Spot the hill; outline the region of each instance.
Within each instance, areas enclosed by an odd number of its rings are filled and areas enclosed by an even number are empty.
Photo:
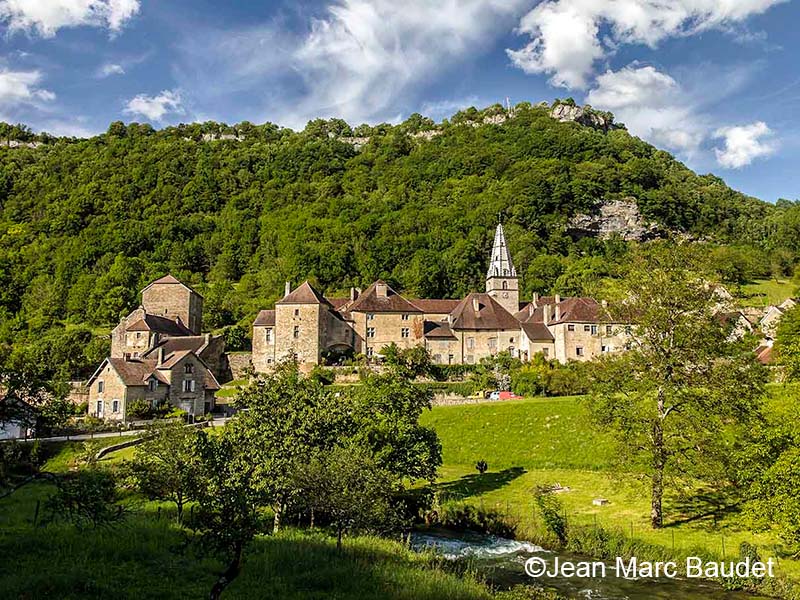
[[[549,106],[522,103],[509,112],[499,106],[463,111],[439,124],[416,114],[401,124],[351,127],[341,120],[313,121],[300,133],[273,125],[203,123],[154,130],[150,125],[112,123],[106,133],[85,140],[34,135],[24,127],[0,126],[0,215],[0,342],[15,342],[27,336],[41,337],[54,323],[79,324],[91,331],[106,328],[137,304],[136,289],[168,271],[199,288],[206,297],[206,325],[215,328],[250,320],[256,311],[278,298],[285,282],[309,278],[327,293],[366,284],[379,277],[415,296],[459,297],[481,286],[492,228],[502,214],[513,254],[523,280],[523,296],[557,289],[563,294],[592,292],[592,285],[615,272],[624,261],[625,242],[571,238],[566,226],[575,215],[595,212],[602,203],[632,198],[643,218],[664,228],[738,248],[724,248],[723,259],[733,277],[769,276],[777,251],[784,252],[778,267],[790,275],[799,243],[793,224],[800,212],[794,204],[776,207],[733,191],[714,175],[697,175],[669,155],[609,124],[610,114],[583,112],[580,122],[561,122],[551,117]]]

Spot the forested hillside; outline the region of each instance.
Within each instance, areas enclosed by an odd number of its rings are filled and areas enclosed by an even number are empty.
[[[357,127],[355,131],[342,121],[313,121],[302,132],[246,123],[231,127],[211,123],[172,127],[157,131],[148,125],[113,123],[106,133],[86,140],[43,138],[40,147],[0,147],[0,341],[15,342],[30,336],[40,340],[64,325],[108,326],[137,304],[136,291],[148,281],[168,271],[196,286],[207,298],[207,326],[215,328],[245,320],[280,296],[284,280],[298,282],[307,278],[329,293],[383,277],[411,295],[457,297],[482,286],[487,252],[498,216],[502,214],[525,294],[555,290],[567,294],[590,290],[599,279],[614,272],[626,247],[622,241],[572,240],[565,234],[565,223],[575,213],[588,211],[604,200],[634,197],[643,215],[669,228],[714,243],[726,278],[743,279],[776,271],[791,272],[800,246],[800,208],[789,202],[775,207],[731,190],[718,177],[696,175],[672,157],[617,128],[608,131],[552,120],[546,107],[523,104],[503,124],[483,124],[484,117],[502,113],[502,107],[465,111],[438,125],[416,114],[398,126]],[[31,136],[24,128],[3,127],[0,138]],[[349,136],[370,138],[358,149]],[[427,137],[412,134],[435,129],[442,134]],[[208,140],[224,132],[235,139]]]

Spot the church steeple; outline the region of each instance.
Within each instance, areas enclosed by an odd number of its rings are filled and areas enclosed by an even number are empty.
[[[490,257],[489,268],[487,274],[487,278],[498,277],[516,277],[516,272],[509,253],[502,224],[497,225],[494,239],[493,248]]]
[[[493,297],[512,315],[519,311],[519,301],[518,278],[508,248],[503,227],[501,223],[497,225],[486,280],[486,292]]]

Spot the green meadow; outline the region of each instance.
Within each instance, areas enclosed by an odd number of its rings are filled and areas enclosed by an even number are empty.
[[[571,522],[581,525],[597,525],[647,543],[661,546],[682,556],[695,551],[730,557],[736,555],[740,543],[745,541],[759,546],[764,554],[777,556],[783,573],[800,579],[800,562],[783,556],[775,538],[768,533],[752,533],[742,524],[736,511],[717,511],[712,498],[703,497],[689,501],[673,491],[666,499],[667,527],[653,531],[649,524],[650,500],[648,482],[617,467],[614,442],[591,424],[580,398],[566,397],[435,407],[423,417],[425,423],[435,428],[442,442],[444,462],[437,487],[440,501],[455,501],[502,510],[518,523],[518,537],[541,538],[542,526],[534,509],[534,496],[537,486],[560,485],[564,489],[557,494]],[[773,411],[782,405],[779,386],[772,390]],[[488,471],[481,476],[474,465],[481,459],[488,463]],[[608,499],[607,505],[594,506],[593,499]]]

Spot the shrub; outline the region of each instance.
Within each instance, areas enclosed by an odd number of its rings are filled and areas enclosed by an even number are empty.
[[[443,506],[439,514],[437,523],[442,527],[467,530],[513,539],[515,535],[518,524],[515,520],[499,511],[482,507],[475,507],[469,504],[455,503],[448,503]]]
[[[57,480],[58,491],[46,501],[45,508],[50,514],[50,520],[65,519],[80,528],[88,526],[95,528],[120,520],[123,516],[123,508],[117,504],[118,496],[115,478],[111,472],[97,469],[85,469],[68,475]]]
[[[482,475],[483,474],[488,470],[488,465],[486,461],[482,459],[477,462],[475,466],[477,471]]]
[[[568,529],[567,522],[562,503],[548,489],[540,487],[536,490],[535,497],[536,504],[541,514],[546,530],[553,535],[561,546],[567,545],[568,539]]]
[[[153,408],[150,402],[144,399],[138,399],[130,402],[127,407],[127,416],[131,418],[143,420],[152,418],[153,414]]]

